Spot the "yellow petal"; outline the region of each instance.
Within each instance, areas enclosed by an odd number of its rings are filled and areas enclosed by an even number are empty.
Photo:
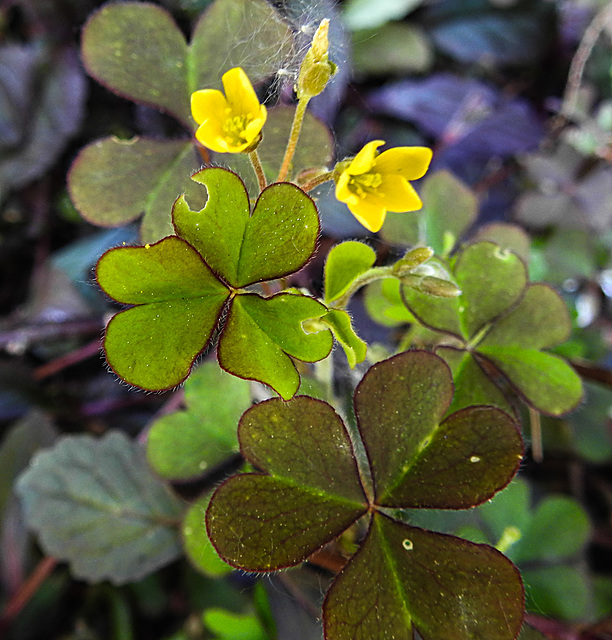
[[[366,173],[372,169],[377,152],[377,148],[385,143],[381,140],[375,140],[366,144],[353,159],[346,171],[351,175],[359,175]]]
[[[230,151],[226,137],[222,129],[222,124],[217,120],[212,119],[204,121],[197,130],[195,134],[196,139],[204,146],[216,152],[225,153]]]
[[[195,91],[191,97],[191,109],[194,120],[199,124],[211,119],[216,120],[221,124],[227,116],[226,111],[229,106],[221,91],[210,89]]]
[[[351,212],[360,223],[369,230],[373,232],[379,231],[382,226],[386,215],[386,211],[384,207],[376,203],[373,203],[365,199],[352,204],[348,204],[349,209]]]
[[[245,115],[250,114],[256,118],[260,116],[261,106],[251,83],[247,75],[239,66],[226,72],[222,77],[225,95],[234,115]]]
[[[385,151],[376,158],[375,165],[375,171],[384,174],[398,174],[409,180],[414,180],[423,176],[426,172],[429,166],[432,156],[432,152],[429,148],[423,147],[396,147]]]
[[[398,212],[406,212],[418,210],[422,208],[422,201],[410,183],[401,176],[395,175],[382,174],[382,181],[380,185],[377,189],[377,201],[385,207],[387,211]]]
[[[267,117],[267,113],[266,108],[262,105],[260,105],[260,115],[250,122],[246,127],[244,135],[248,139],[250,144],[256,139],[264,125],[266,121]]]
[[[344,171],[337,180],[335,190],[335,196],[338,201],[346,203],[352,203],[358,201],[359,199],[348,187],[350,176],[347,171]]]

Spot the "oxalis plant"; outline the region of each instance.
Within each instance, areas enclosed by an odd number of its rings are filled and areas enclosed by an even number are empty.
[[[190,126],[195,139],[173,144],[164,186],[175,173],[191,183],[174,202],[167,222],[156,213],[160,189],[149,200],[142,245],[113,247],[100,258],[95,271],[100,289],[125,308],[112,316],[103,339],[107,364],[125,383],[149,391],[169,390],[185,382],[187,403],[227,406],[224,418],[236,425],[243,469],[185,510],[181,501],[150,481],[136,446],[114,433],[100,442],[109,456],[117,451],[117,468],[99,472],[111,486],[126,469],[138,469],[138,486],[123,502],[137,504],[145,493],[159,524],[146,535],[163,543],[150,552],[143,575],[175,557],[167,523],[181,521],[184,550],[196,565],[210,567],[212,548],[226,564],[246,572],[267,573],[309,562],[336,573],[323,603],[323,627],[327,640],[422,638],[426,640],[513,640],[522,630],[525,592],[518,569],[496,548],[412,526],[410,520],[413,509],[469,509],[490,499],[514,478],[523,455],[520,419],[524,402],[532,414],[562,415],[576,406],[583,395],[580,379],[562,358],[546,351],[567,339],[571,324],[564,302],[549,285],[529,282],[526,267],[509,236],[482,237],[457,248],[455,232],[437,228],[430,214],[423,239],[392,264],[376,265],[377,255],[366,242],[348,241],[335,245],[325,258],[323,295],[291,286],[291,278],[317,253],[320,230],[319,211],[309,193],[324,182],[334,181],[336,198],[372,233],[381,229],[388,212],[417,216],[423,202],[410,182],[425,176],[433,153],[425,147],[387,148],[377,139],[329,170],[299,154],[302,126],[308,126],[307,105],[325,88],[337,69],[328,52],[328,20],[322,21],[303,59],[295,85],[297,99],[285,147],[265,160],[260,153],[275,111],[262,105],[244,68],[235,66],[221,76],[223,90],[201,86],[190,92],[177,80],[177,93],[162,107]],[[188,409],[177,417],[152,425],[147,444],[149,463],[164,478],[181,481],[223,464],[235,448],[235,435],[213,433]],[[48,495],[44,506],[34,490],[49,472],[61,479],[62,465],[94,466],[95,454],[86,440],[76,438],[56,446],[55,458],[43,453],[19,482],[28,517],[49,552],[62,557],[62,531],[44,523],[43,511],[56,508]],[[398,308],[410,325],[396,354],[377,361],[353,327],[348,302],[365,286],[371,302]],[[110,68],[91,56],[97,34],[161,19],[161,10],[145,4],[123,3],[105,8],[92,18],[84,34],[85,59],[94,77],[111,77]],[[130,147],[108,139],[83,151],[70,177],[74,199],[87,209],[93,197],[87,174],[121,149],[121,159],[146,148],[159,167],[167,146],[137,139]],[[364,373],[354,390],[352,405],[335,395],[330,353],[337,342],[352,369]],[[131,567],[94,569],[72,552],[77,575],[122,582],[139,573]],[[188,86],[203,75],[194,67],[192,52],[203,46],[197,31],[187,56]],[[205,166],[194,173],[182,170],[195,143]],[[124,524],[126,546],[144,533],[138,523]],[[155,91],[142,85],[134,98],[148,102]],[[204,352],[209,359],[187,380]],[[227,156],[234,171],[217,165]],[[190,94],[191,113],[181,97]],[[260,401],[252,405],[252,387]],[[209,11],[223,11],[219,1]]]

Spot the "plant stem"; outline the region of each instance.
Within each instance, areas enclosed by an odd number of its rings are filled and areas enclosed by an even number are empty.
[[[282,165],[278,175],[277,181],[281,182],[286,179],[294,154],[297,144],[306,110],[310,98],[303,98],[298,101],[295,112],[291,130]]]
[[[597,13],[592,21],[588,26],[586,30],[570,66],[568,82],[563,98],[562,106],[559,114],[560,118],[566,120],[572,117],[575,109],[586,63],[599,37],[605,28],[608,22],[612,21],[612,5],[608,4]]]
[[[263,168],[257,150],[247,152],[255,173],[257,177],[260,192],[264,190],[267,186],[267,182]]]
[[[12,597],[5,606],[0,619],[0,632],[6,629],[10,623],[22,610],[31,599],[41,586],[44,581],[50,576],[57,564],[57,559],[50,557],[45,557],[39,563],[18,590]]]
[[[334,171],[329,171],[331,172],[326,172],[308,181],[299,187],[304,191],[309,191],[322,184],[333,179]]]
[[[370,283],[383,278],[392,276],[392,266],[387,266],[383,267],[374,267],[369,269],[356,278],[344,294],[339,298],[330,303],[330,308],[338,308],[342,309],[346,308],[350,299],[356,292],[360,288]]]

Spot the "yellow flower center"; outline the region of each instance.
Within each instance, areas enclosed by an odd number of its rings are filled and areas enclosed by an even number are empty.
[[[223,125],[223,131],[227,138],[234,144],[238,145],[249,141],[245,134],[248,125],[255,119],[252,113],[231,116],[231,110],[227,109],[228,114]]]
[[[378,192],[378,188],[382,182],[382,176],[378,173],[370,173],[372,172],[350,177],[347,188],[361,199],[366,198],[368,194],[376,193],[378,195],[384,195]]]

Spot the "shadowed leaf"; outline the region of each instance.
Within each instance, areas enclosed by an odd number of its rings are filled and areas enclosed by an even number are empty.
[[[367,538],[348,566],[335,581],[327,595],[324,605],[325,636],[336,640],[409,638],[413,625],[424,640],[472,640],[476,637],[491,640],[514,640],[522,624],[524,598],[520,576],[517,569],[500,553],[487,545],[476,545],[461,539],[407,526],[380,515],[375,515]]]
[[[35,462],[19,481],[18,488],[28,523],[38,534],[46,554],[69,562],[74,576],[92,582],[107,580],[119,584],[136,581],[174,560],[182,553],[174,524],[182,512],[182,503],[171,495],[166,486],[151,473],[141,448],[117,431],[97,440],[89,436],[68,436],[54,447],[37,455]]]
[[[156,472],[168,479],[185,479],[202,474],[238,451],[236,428],[241,415],[251,404],[250,385],[244,381],[229,375],[220,368],[215,361],[206,361],[185,381],[185,409],[161,417],[152,424],[147,437],[147,457]]]

